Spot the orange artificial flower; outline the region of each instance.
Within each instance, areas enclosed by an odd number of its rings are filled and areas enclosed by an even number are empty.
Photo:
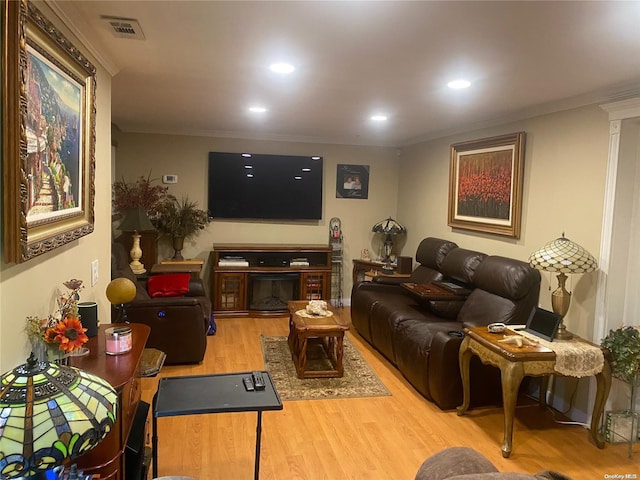
[[[67,317],[59,322],[56,326],[48,330],[46,334],[47,341],[55,333],[54,342],[60,344],[59,349],[68,352],[81,348],[83,344],[87,342],[88,338],[85,333],[87,329],[82,327],[81,321],[77,318],[71,317]],[[50,333],[51,330],[55,331]]]

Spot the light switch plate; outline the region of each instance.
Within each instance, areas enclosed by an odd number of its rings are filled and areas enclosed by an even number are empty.
[[[91,286],[95,286],[98,282],[99,276],[99,268],[98,270],[99,264],[98,259],[97,259],[91,262]]]

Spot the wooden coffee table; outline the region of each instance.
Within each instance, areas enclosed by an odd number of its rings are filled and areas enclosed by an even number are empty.
[[[350,330],[348,326],[329,305],[328,309],[332,316],[320,317],[312,317],[296,313],[305,309],[308,304],[308,301],[288,301],[288,308],[290,315],[290,328],[288,341],[298,378],[304,379],[309,378],[325,378],[342,377],[344,372],[343,365],[343,350],[344,332]],[[310,343],[320,342],[332,368],[323,370],[308,370],[307,353]]]

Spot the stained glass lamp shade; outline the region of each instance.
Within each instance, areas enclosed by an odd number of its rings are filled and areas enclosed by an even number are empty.
[[[385,234],[386,238],[384,244],[384,252],[385,256],[383,260],[387,265],[390,261],[390,257],[393,247],[393,243],[392,236],[406,233],[406,228],[390,217],[377,223],[372,228],[372,232]]]
[[[563,232],[563,236],[545,244],[542,248],[531,254],[529,261],[532,267],[542,271],[553,272],[558,272],[558,287],[552,294],[552,310],[564,318],[569,308],[571,297],[571,293],[566,290],[565,285],[567,277],[567,273],[571,274],[593,272],[597,267],[597,262],[591,254],[579,245],[566,238]],[[565,340],[573,338],[572,334],[567,330],[562,320],[555,338]]]
[[[45,362],[37,362],[32,355],[27,362],[2,376],[0,386],[0,479],[45,479],[45,471],[63,463],[67,459],[73,459],[89,451],[101,442],[111,430],[115,422],[117,405],[117,394],[113,387],[101,378],[78,369]]]

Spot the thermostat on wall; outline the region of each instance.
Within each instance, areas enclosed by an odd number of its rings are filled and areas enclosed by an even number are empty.
[[[178,182],[178,178],[177,175],[163,175],[162,180],[163,183],[166,184],[175,184]]]

